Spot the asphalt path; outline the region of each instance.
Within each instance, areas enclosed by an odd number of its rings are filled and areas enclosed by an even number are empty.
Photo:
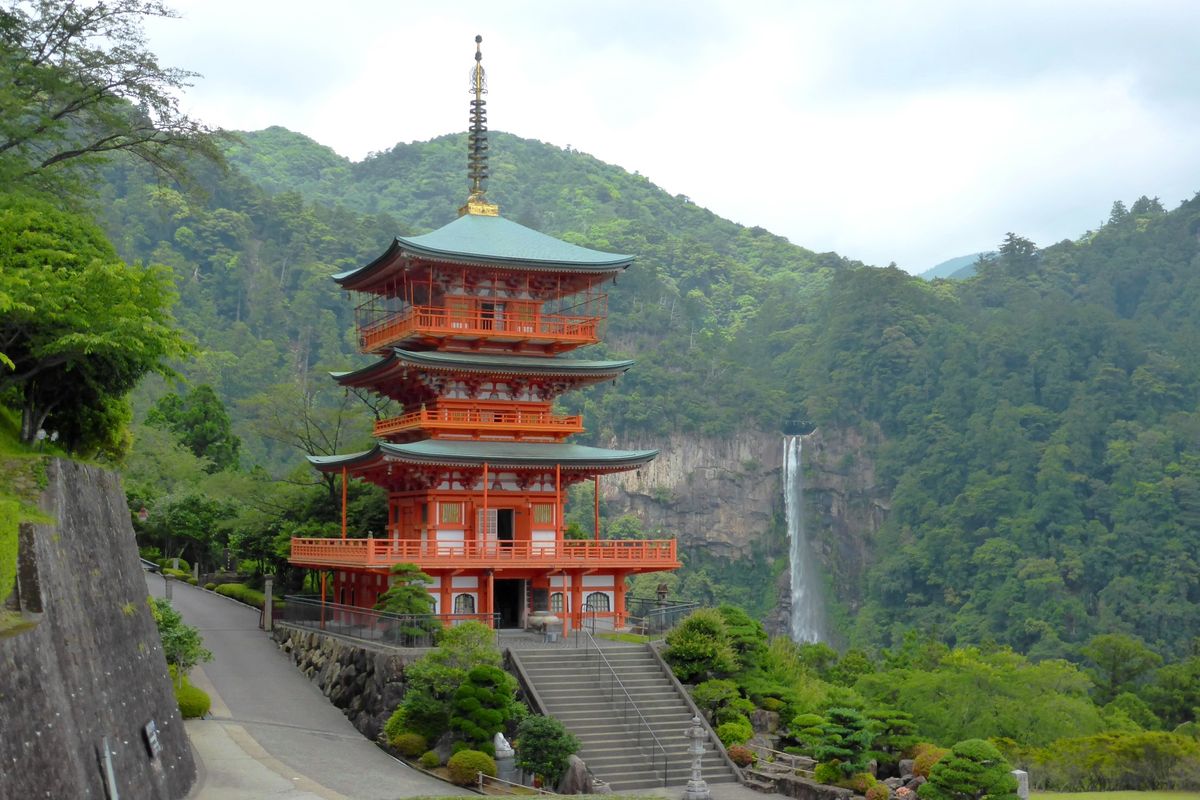
[[[258,626],[259,611],[215,594],[173,581],[172,604],[187,624],[197,627],[214,659],[193,671],[192,681],[213,695],[211,719],[188,722],[188,730],[201,761],[201,781],[192,795],[196,800],[273,797],[300,800],[319,798],[326,800],[392,800],[400,797],[463,795],[467,793],[413,769],[396,760],[363,737]],[[146,575],[151,595],[163,597],[164,581],[159,575]]]

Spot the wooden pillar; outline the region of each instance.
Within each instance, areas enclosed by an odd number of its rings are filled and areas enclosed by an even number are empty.
[[[555,468],[555,497],[556,501],[555,520],[556,543],[563,541],[563,529],[562,518],[564,514],[563,502],[561,490],[561,465],[556,463]]]
[[[570,623],[572,607],[570,601],[570,575],[565,569],[562,571],[563,579],[562,587],[563,603],[563,610],[562,614],[563,622],[563,633],[564,641],[570,631]]]
[[[599,503],[600,493],[599,476],[598,474],[594,476],[594,541],[600,541],[600,516]]]
[[[499,627],[494,625],[493,616],[495,612],[494,601],[494,570],[487,570],[486,581],[486,596],[485,613],[489,614],[486,624],[490,627]]]
[[[572,585],[572,608],[574,621],[577,626],[583,628],[583,586],[582,573],[580,572],[573,576]]]
[[[451,594],[452,574],[448,571],[444,571],[440,577],[440,595],[439,610],[444,624],[448,626],[450,621],[448,615],[452,613]]]
[[[614,583],[614,628],[620,628],[624,626],[626,610],[625,606],[626,592],[626,573],[620,572],[616,572],[613,577]]]
[[[319,626],[321,630],[325,630],[325,610],[327,587],[327,574],[323,569],[320,573],[321,597],[321,604],[320,621]]]
[[[347,484],[348,474],[347,467],[343,466],[341,475],[342,481],[341,504],[341,537],[344,541],[347,537]]]

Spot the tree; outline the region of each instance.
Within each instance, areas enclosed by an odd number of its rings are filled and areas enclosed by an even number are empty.
[[[472,747],[494,755],[493,738],[495,734],[503,731],[509,722],[520,714],[523,707],[516,699],[517,684],[515,679],[502,669],[492,666],[480,666],[473,668],[453,695],[450,716],[450,727],[460,732],[464,738]]]
[[[701,609],[694,612],[668,634],[663,657],[672,667],[673,672],[681,681],[690,682],[708,677],[717,677],[730,674],[737,668],[737,659],[729,640],[727,626],[721,614],[716,609]]]
[[[426,587],[432,583],[432,578],[412,563],[398,563],[391,567],[389,575],[389,588],[376,600],[375,609],[386,613],[400,615],[407,618],[400,622],[400,634],[406,637],[417,637],[435,635],[441,631],[441,623],[432,617],[434,602]]]
[[[960,742],[953,747],[950,752],[933,766],[927,782],[918,789],[918,796],[924,800],[1013,800],[1017,800],[1017,780],[1011,773],[1011,766],[994,746],[981,739],[972,739]]]
[[[579,750],[580,744],[577,738],[567,730],[559,720],[548,716],[531,716],[520,723],[517,729],[515,745],[516,754],[515,764],[523,770],[541,776],[546,784],[554,785],[565,769],[570,756]]]
[[[821,727],[821,732],[814,742],[811,751],[814,758],[823,763],[834,765],[846,777],[866,770],[869,759],[868,751],[874,737],[869,721],[855,708],[830,708],[825,713],[825,720]]]
[[[172,374],[165,361],[189,351],[169,312],[174,298],[169,276],[161,269],[124,265],[98,228],[80,215],[63,212],[45,202],[24,196],[0,196],[0,296],[9,297],[10,308],[0,319],[0,348],[13,367],[0,370],[0,394],[12,391],[22,412],[20,439],[30,445],[43,427],[60,431],[63,443],[72,452],[104,451],[119,454],[124,451],[124,428],[130,414],[124,397],[146,373]]]
[[[1082,654],[1097,666],[1093,673],[1096,679],[1098,700],[1102,705],[1116,698],[1124,688],[1129,687],[1140,677],[1163,662],[1161,656],[1151,650],[1137,638],[1125,634],[1116,633],[1093,636],[1081,650]]]
[[[93,164],[116,153],[129,153],[165,173],[179,178],[186,155],[195,154],[220,161],[212,132],[179,110],[177,95],[194,73],[159,66],[155,55],[146,49],[142,24],[146,18],[176,16],[158,0],[116,0],[90,3],[67,0],[6,0],[0,11],[0,177],[5,183],[57,188],[68,182],[69,167]]]
[[[172,607],[169,601],[163,598],[152,598],[151,610],[161,638],[164,655],[168,665],[174,666],[178,685],[182,688],[184,678],[198,663],[212,661],[212,653],[203,647],[203,640],[197,629],[184,623],[179,612]]]
[[[237,468],[241,441],[233,432],[230,417],[212,387],[201,383],[182,397],[174,393],[167,394],[158,401],[147,416],[146,424],[172,431],[196,456],[210,461],[209,472]]]

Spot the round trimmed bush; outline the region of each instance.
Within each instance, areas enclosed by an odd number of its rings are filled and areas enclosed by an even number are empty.
[[[218,585],[214,582],[207,582],[204,587],[207,590],[214,590]]]
[[[418,763],[422,767],[428,770],[434,769],[441,765],[441,760],[439,755],[433,750],[427,750],[420,758]]]
[[[727,748],[727,753],[730,759],[740,768],[746,768],[756,763],[757,757],[755,753],[748,748],[741,745],[734,745]]]
[[[816,765],[814,769],[813,779],[819,784],[833,785],[842,779],[843,774],[839,768],[838,762],[822,762]]]
[[[389,738],[389,744],[403,756],[407,758],[416,758],[428,749],[428,744],[426,738],[420,734],[407,731],[403,731]]]
[[[211,700],[207,693],[185,681],[182,687],[175,683],[175,695],[182,715],[184,719],[201,718],[210,711]]]
[[[736,721],[727,722],[718,726],[716,730],[717,736],[726,747],[744,744],[753,737],[753,730],[749,721],[744,719]]]
[[[198,580],[192,575],[188,575],[184,580],[190,585],[195,586],[198,584]]]
[[[877,783],[876,778],[869,773],[863,772],[861,773],[856,773],[842,780],[839,785],[852,790],[856,793],[861,795],[864,794]]]
[[[891,793],[890,789],[884,782],[877,782],[868,789],[866,793],[866,800],[889,800]]]
[[[719,725],[732,722],[744,721],[749,722],[746,714],[739,710],[731,706],[725,706],[718,709],[715,714],[715,722]]]
[[[913,774],[920,777],[928,778],[932,767],[951,751],[946,748],[931,745],[923,748],[917,753],[914,759]]]
[[[467,786],[476,782],[477,774],[481,772],[490,777],[494,777],[498,774],[495,761],[485,753],[475,750],[468,750],[459,751],[449,759],[447,766],[451,782],[461,786]]]

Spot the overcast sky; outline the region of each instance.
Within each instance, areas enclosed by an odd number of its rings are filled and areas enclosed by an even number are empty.
[[[183,18],[149,24],[150,45],[163,64],[201,72],[184,106],[211,126],[244,130],[282,124],[353,158],[466,128],[475,33],[483,34],[490,128],[580,150],[633,172],[741,224],[762,226],[808,248],[920,271],[950,257],[993,248],[1010,229],[1043,245],[1081,234],[1106,219],[1112,200],[1158,195],[1169,208],[1200,190],[1200,3],[1195,0],[980,2],[962,0],[809,2],[565,0],[476,2],[175,0]]]

